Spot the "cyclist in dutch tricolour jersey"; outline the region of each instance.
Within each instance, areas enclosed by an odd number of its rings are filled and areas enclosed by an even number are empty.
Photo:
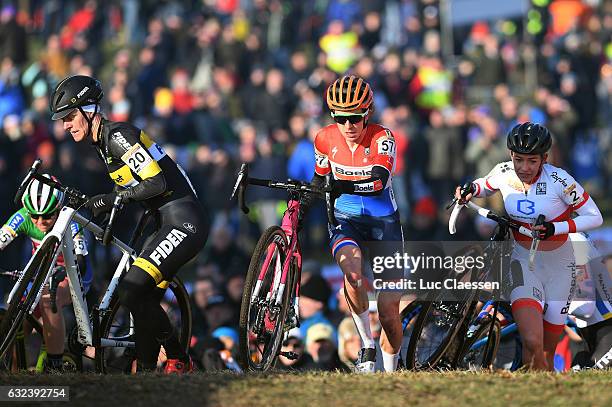
[[[394,137],[390,130],[369,121],[374,108],[372,90],[366,81],[356,76],[342,76],[330,85],[327,91],[327,103],[335,123],[320,130],[315,139],[315,154],[316,158],[315,173],[312,184],[323,185],[325,175],[332,174],[334,179],[334,195],[339,197],[335,203],[335,215],[338,227],[329,226],[332,254],[344,273],[345,294],[363,344],[356,366],[357,372],[373,372],[376,358],[375,342],[370,331],[367,290],[363,283],[362,244],[369,241],[390,241],[401,242],[403,238],[401,226],[391,184],[396,152]],[[402,330],[399,315],[399,293],[380,292],[377,301],[383,333],[381,337],[384,371],[394,371],[397,366],[402,337]]]
[[[100,82],[92,77],[78,75],[66,78],[57,85],[52,95],[50,104],[53,120],[62,120],[64,128],[76,142],[87,141],[91,142],[106,166],[109,175],[116,185],[116,190],[95,196],[86,204],[96,216],[111,210],[116,197],[120,196],[125,203],[138,202],[156,213],[158,231],[150,237],[118,287],[120,302],[128,308],[134,319],[136,350],[139,370],[155,370],[161,345],[168,355],[164,373],[182,373],[193,371],[193,363],[179,342],[177,333],[161,305],[157,287],[166,288],[180,268],[197,254],[207,240],[209,223],[208,215],[199,201],[186,174],[165,152],[163,148],[148,137],[144,131],[128,123],[107,121],[100,112],[100,104],[103,94]]]
[[[576,294],[569,308],[569,313],[576,317],[576,324],[587,346],[587,351],[578,353],[574,359],[573,368],[589,368],[608,369],[612,367],[612,259],[608,249],[603,243],[599,249],[585,233],[573,233],[569,235],[574,248],[576,259],[577,275]]]
[[[568,242],[568,234],[592,229],[601,225],[603,221],[600,211],[595,203],[578,183],[565,171],[546,163],[547,153],[552,143],[551,135],[544,126],[527,122],[514,127],[508,134],[507,144],[512,160],[497,165],[486,177],[475,180],[471,185],[471,193],[464,199],[469,200],[472,196],[481,197],[501,191],[506,211],[511,218],[534,230],[542,241],[535,256],[533,271],[529,267],[529,253],[532,239],[513,232],[516,243],[513,250],[510,267],[513,288],[510,294],[513,314],[518,326],[523,346],[523,360],[525,365],[536,369],[553,370],[554,352],[567,315],[574,291],[576,272],[575,260],[572,245]],[[540,213],[546,217],[542,225],[532,226]],[[460,188],[456,189],[456,197],[461,199]],[[574,212],[579,216],[571,217]]]
[[[32,180],[26,189],[22,199],[23,207],[12,215],[0,230],[0,250],[4,250],[19,235],[29,237],[32,243],[32,255],[36,250],[45,236],[54,226],[63,202],[63,193],[39,182],[38,180]],[[48,286],[44,288],[40,303],[36,311],[36,315],[40,314],[43,322],[43,333],[47,350],[47,358],[44,371],[62,371],[65,331],[65,322],[61,309],[72,302],[67,277],[58,284],[56,295],[57,312],[53,312]],[[89,288],[93,278],[93,273],[87,258],[88,251],[85,240],[80,230],[79,225],[73,222],[70,227],[74,242],[74,247],[78,265],[82,278],[82,287],[85,294]],[[60,253],[55,263],[56,267],[65,268],[64,255]],[[44,173],[47,178],[57,179]]]

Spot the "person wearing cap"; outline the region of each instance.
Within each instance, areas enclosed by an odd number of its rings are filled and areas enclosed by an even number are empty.
[[[406,234],[411,240],[418,241],[427,241],[435,239],[440,229],[440,224],[438,220],[437,205],[432,196],[425,196],[416,201],[413,208],[413,215],[407,228]]]
[[[310,327],[318,323],[322,323],[332,327],[334,339],[336,335],[332,324],[326,316],[325,311],[331,294],[331,290],[326,280],[318,274],[313,274],[300,286],[300,299],[299,303],[300,325],[301,336],[305,338]]]
[[[334,338],[334,331],[332,327],[324,323],[318,323],[313,325],[308,329],[306,337],[306,350],[312,358],[312,362],[306,366],[306,370],[322,370],[326,371],[343,370],[348,370],[339,359],[336,346],[336,342]]]
[[[165,348],[168,358],[164,373],[185,373],[193,371],[193,364],[186,352],[180,345],[177,332],[160,304],[157,288],[165,289],[181,267],[194,257],[204,246],[208,236],[209,223],[208,213],[203,206],[185,173],[160,145],[155,142],[142,130],[128,123],[109,121],[103,115],[100,106],[104,94],[101,83],[96,79],[82,74],[65,78],[57,84],[50,98],[51,120],[61,120],[65,131],[69,132],[75,142],[91,143],[106,166],[109,175],[116,185],[113,191],[94,196],[85,205],[96,217],[112,210],[118,198],[125,204],[138,202],[156,215],[157,231],[150,236],[145,245],[119,284],[117,291],[121,302],[130,312],[133,317],[135,328],[135,351],[140,371],[155,370],[161,346]]]
[[[214,295],[209,297],[205,310],[206,319],[210,332],[212,332],[222,326],[237,326],[236,316],[232,307],[232,305],[224,295]]]
[[[237,362],[234,356],[239,340],[238,330],[226,326],[222,326],[212,331],[212,336],[220,340],[224,344],[224,349],[220,351],[220,355],[225,364],[228,369],[236,372],[240,372],[242,371]]]
[[[288,332],[285,340],[283,341],[280,354],[276,364],[276,369],[287,371],[300,371],[305,370],[307,366],[313,364],[312,357],[305,350],[305,344],[300,329],[296,326]],[[291,352],[295,353],[297,357],[294,360],[282,355],[287,352]]]
[[[347,366],[352,371],[358,359],[358,355],[360,348],[360,336],[351,317],[347,317],[343,319],[338,327],[338,351],[339,357],[343,364]]]

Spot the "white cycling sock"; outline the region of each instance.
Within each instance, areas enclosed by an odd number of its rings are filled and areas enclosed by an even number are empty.
[[[369,310],[366,309],[362,314],[351,313],[358,332],[360,336],[364,348],[375,348],[375,342],[372,336],[370,327],[369,314]]]
[[[383,358],[383,365],[385,372],[392,372],[396,371],[399,359],[399,352],[395,354],[390,354],[381,349],[382,354]]]

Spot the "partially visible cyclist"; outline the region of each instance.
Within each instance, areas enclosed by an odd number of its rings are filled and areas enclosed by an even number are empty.
[[[341,76],[331,84],[327,90],[326,100],[335,124],[328,125],[319,131],[315,138],[315,173],[311,184],[323,185],[326,175],[332,174],[334,179],[335,213],[339,226],[328,225],[332,255],[343,271],[345,293],[362,345],[356,365],[356,372],[365,373],[374,372],[376,355],[375,344],[370,328],[368,298],[364,279],[363,254],[365,243],[375,241],[402,242],[403,238],[400,220],[392,189],[392,174],[395,166],[396,150],[394,136],[390,130],[369,121],[374,111],[373,93],[368,83],[357,75]],[[377,300],[381,323],[383,330],[380,342],[385,372],[396,371],[402,339],[402,329],[399,314],[400,292],[380,291]],[[307,208],[310,203],[307,197],[303,208]]]
[[[163,148],[149,138],[144,131],[128,123],[110,121],[104,118],[100,109],[103,92],[100,82],[92,77],[78,75],[65,78],[56,87],[51,97],[50,106],[53,120],[62,120],[64,129],[69,132],[76,142],[90,142],[106,165],[109,175],[116,185],[114,191],[92,197],[87,205],[96,216],[110,211],[117,196],[121,197],[125,203],[138,202],[155,211],[158,229],[148,240],[118,287],[120,300],[133,316],[135,328],[136,353],[139,371],[148,371],[156,369],[160,346],[164,346],[168,358],[164,373],[185,373],[193,370],[193,364],[186,352],[179,344],[178,335],[161,306],[158,287],[165,288],[180,268],[197,254],[203,247],[207,239],[209,227],[208,215],[198,199],[189,179],[181,168],[166,153]]]
[[[569,310],[570,314],[576,317],[576,324],[582,337],[586,343],[587,350],[576,354],[572,366],[575,371],[586,368],[607,369],[612,369],[612,253],[603,245],[599,248],[593,243],[589,236],[583,233],[572,233],[570,236],[576,256],[577,275],[576,294]]]
[[[59,211],[62,207],[64,194],[59,191],[41,183],[37,180],[32,180],[27,187],[22,198],[23,207],[12,215],[0,230],[0,251],[4,249],[19,236],[28,236],[32,243],[32,253],[34,253],[47,233],[51,231],[57,220]],[[66,275],[63,254],[60,253],[56,262],[54,275],[50,283],[57,286],[56,297],[56,313],[52,308],[51,296],[48,284],[44,289],[35,315],[42,318],[44,340],[47,350],[47,359],[44,367],[45,371],[61,371],[63,367],[63,359],[65,332],[65,324],[62,308],[72,302],[68,279]],[[88,251],[84,237],[76,223],[72,221],[70,228],[73,235],[77,263],[82,277],[83,293],[87,292],[92,282],[93,274],[87,258]],[[45,177],[58,181],[55,177],[44,173]]]
[[[490,195],[497,191],[501,192],[506,212],[510,217],[537,232],[539,238],[543,240],[534,259],[533,272],[529,267],[529,255],[532,239],[517,233],[513,233],[516,243],[513,250],[510,267],[513,288],[510,294],[513,315],[518,326],[523,345],[523,361],[525,366],[541,370],[553,370],[554,352],[564,326],[575,285],[576,271],[574,252],[571,244],[568,240],[568,233],[586,231],[600,226],[603,221],[600,211],[594,201],[578,182],[564,170],[546,163],[552,140],[550,132],[542,125],[526,122],[515,126],[507,135],[507,146],[510,152],[511,161],[500,163],[486,176],[474,181],[465,200]],[[540,213],[546,217],[542,225],[532,226]],[[456,188],[455,196],[461,200],[460,187]],[[572,218],[572,213],[578,216]]]

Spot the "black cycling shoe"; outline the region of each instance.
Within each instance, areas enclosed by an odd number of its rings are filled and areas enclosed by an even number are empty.
[[[375,369],[376,355],[376,348],[362,348],[358,354],[358,358],[355,364],[355,373],[363,374],[374,373]]]

